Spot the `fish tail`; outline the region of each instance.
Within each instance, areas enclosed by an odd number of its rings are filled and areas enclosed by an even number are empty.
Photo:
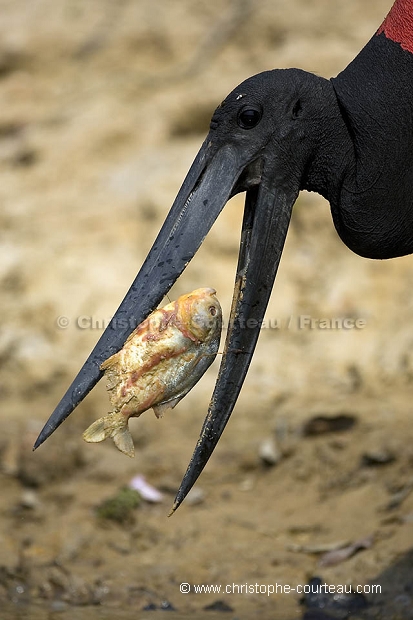
[[[113,436],[113,440],[117,448],[122,452],[128,456],[132,458],[135,456],[134,446],[132,436],[129,430],[128,425],[122,429],[117,429]]]
[[[112,437],[115,444],[120,451],[131,457],[134,457],[134,446],[132,437],[128,427],[127,418],[120,413],[115,413],[103,417],[97,420],[86,429],[83,434],[83,438],[86,442],[93,443],[101,442],[110,437]]]

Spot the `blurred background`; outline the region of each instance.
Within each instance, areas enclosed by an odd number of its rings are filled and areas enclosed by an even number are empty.
[[[344,69],[379,26],[390,7],[390,0],[367,3],[356,0],[215,0],[157,0],[30,0],[0,1],[0,278],[1,285],[0,380],[2,434],[0,438],[0,601],[9,609],[51,609],[74,617],[73,605],[87,615],[100,610],[130,610],[172,608],[183,614],[201,614],[223,596],[179,594],[179,583],[303,583],[319,572],[330,583],[368,583],[386,572],[412,544],[412,432],[409,427],[413,375],[412,258],[377,263],[352,255],[335,234],[328,205],[319,195],[302,193],[297,202],[266,321],[247,380],[227,430],[195,490],[172,519],[166,518],[200,431],[217,375],[219,359],[180,405],[160,421],[150,412],[131,423],[137,454],[132,462],[111,444],[85,445],[80,436],[85,427],[110,409],[102,381],[61,428],[35,453],[30,452],[36,436],[108,323],[140,267],[207,132],[212,112],[229,91],[251,74],[277,67],[299,67],[329,78]],[[196,257],[170,292],[171,299],[200,286],[214,286],[228,319],[238,251],[244,196],[237,196],[227,205]],[[223,601],[239,618],[281,610],[296,617],[299,596],[226,596]],[[120,495],[138,473],[164,494],[158,503],[140,497],[130,505]],[[371,541],[361,553],[319,568],[320,551],[367,538]],[[348,328],[337,328],[346,317]]]

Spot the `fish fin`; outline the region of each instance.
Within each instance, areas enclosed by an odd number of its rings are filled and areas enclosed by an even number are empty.
[[[110,414],[99,419],[90,425],[83,433],[83,438],[86,442],[93,443],[101,442],[110,437],[112,437],[115,444],[120,451],[131,457],[134,457],[134,447],[133,440],[128,427],[127,417],[119,413]]]
[[[111,356],[104,361],[102,363],[100,367],[101,371],[105,371],[111,368],[117,363],[118,359],[118,353],[115,353],[115,354]]]
[[[107,370],[106,371],[106,376],[105,374],[107,381],[106,386],[109,391],[112,390],[118,386],[121,381],[121,377],[117,369],[112,367]]]
[[[135,456],[135,452],[134,448],[133,439],[131,434],[127,425],[125,427],[116,430],[113,435],[113,440],[117,448],[122,452],[128,456],[132,458]]]
[[[183,397],[183,395],[174,399],[151,406],[157,418],[162,418],[166,410],[173,409]]]
[[[92,423],[83,433],[83,438],[86,442],[93,443],[97,443],[103,441],[107,438],[111,436],[111,423],[110,418],[114,416],[109,415],[101,418]]]

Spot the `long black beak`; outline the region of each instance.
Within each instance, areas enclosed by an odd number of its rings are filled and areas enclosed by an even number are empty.
[[[290,220],[292,208],[299,191],[268,187],[265,170],[261,184],[247,191],[239,257],[228,333],[218,378],[205,421],[195,450],[174,502],[171,514],[179,507],[201,473],[216,446],[229,419],[247,373],[254,351],[279,264]]]
[[[96,384],[103,374],[100,369],[101,363],[121,348],[129,335],[157,306],[197,251],[218,215],[228,200],[242,172],[249,162],[241,161],[236,148],[226,145],[216,149],[208,136],[193,163],[162,228],[138,275],[110,323],[78,374],[40,433],[34,445],[34,449],[40,446],[70,414]]]

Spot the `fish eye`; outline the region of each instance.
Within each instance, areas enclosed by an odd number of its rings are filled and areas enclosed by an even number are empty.
[[[217,312],[216,307],[214,306],[210,306],[209,309],[209,313],[210,311],[211,316],[215,316]]]
[[[258,124],[261,119],[262,115],[262,110],[257,107],[247,106],[242,108],[238,114],[238,118],[237,119],[238,125],[244,129],[250,129],[254,127]]]

